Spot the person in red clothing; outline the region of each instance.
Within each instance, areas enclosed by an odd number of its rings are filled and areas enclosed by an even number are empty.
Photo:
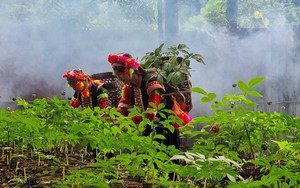
[[[163,95],[167,89],[157,81],[156,77],[151,76],[152,72],[147,70],[143,69],[135,59],[130,54],[126,53],[119,53],[117,54],[110,54],[108,57],[108,61],[111,65],[115,74],[119,80],[121,80],[124,84],[122,91],[122,96],[119,102],[118,109],[119,112],[126,116],[129,114],[128,109],[138,106],[142,111],[146,111],[148,109],[154,109],[149,103],[154,103],[157,110],[159,104],[165,103],[165,109],[172,109],[174,104],[171,96],[165,97]],[[163,127],[163,125],[159,124],[156,129],[156,133],[164,135],[166,139],[162,140],[165,145],[174,145],[178,150],[180,145],[179,132],[177,128],[173,133],[167,128]],[[158,113],[154,112],[153,114],[145,114],[149,120],[153,120],[156,117],[163,121],[163,117],[160,117]],[[148,136],[153,131],[150,126],[147,126],[143,134],[144,136]],[[134,116],[133,121],[137,124],[142,121],[142,116]]]
[[[102,109],[107,107],[108,101],[108,95],[106,91],[102,86],[104,82],[99,80],[95,80],[85,73],[80,69],[74,69],[66,72],[62,77],[66,78],[68,83],[70,87],[72,87],[75,92],[70,102],[70,103],[73,107],[77,107],[82,106],[80,107],[85,108],[90,107],[92,110],[96,107],[102,108]]]

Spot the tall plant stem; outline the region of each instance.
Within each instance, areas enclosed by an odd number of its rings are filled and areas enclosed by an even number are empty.
[[[247,136],[249,144],[250,150],[251,150],[252,158],[255,160],[256,159],[253,147],[251,142],[250,135],[248,128],[248,125],[246,124],[244,124],[245,129]]]
[[[150,179],[154,180],[154,170],[152,168],[152,178]],[[154,185],[154,181],[152,184],[152,187],[156,187]]]
[[[235,151],[238,151],[239,145],[240,147],[240,142],[242,138],[242,136],[240,136],[238,142],[236,146]]]
[[[9,129],[7,132],[7,146],[9,146],[10,142],[10,140]]]

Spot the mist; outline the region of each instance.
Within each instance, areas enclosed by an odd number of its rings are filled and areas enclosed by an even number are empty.
[[[1,102],[9,101],[14,97],[19,97],[31,100],[31,96],[34,92],[39,98],[57,96],[62,99],[72,95],[72,91],[62,77],[65,72],[71,69],[78,68],[89,74],[111,71],[111,67],[107,61],[108,54],[113,53],[126,52],[131,54],[139,60],[148,52],[153,51],[162,43],[166,42],[160,39],[155,27],[143,22],[128,22],[123,9],[113,4],[105,2],[94,6],[83,6],[79,3],[66,3],[58,10],[65,9],[59,13],[54,11],[58,5],[37,3],[35,6],[19,3],[32,12],[29,17],[21,11],[19,15],[12,15],[12,10],[21,7],[14,7],[13,3],[6,3],[0,2],[1,9],[0,20],[1,24],[0,33],[0,72]],[[203,55],[205,59],[205,65],[192,61],[191,79],[193,87],[200,87],[209,92],[214,92],[220,97],[227,93],[232,93],[236,90],[231,86],[239,80],[247,81],[252,78],[259,76],[265,76],[266,80],[261,88],[267,101],[283,101],[288,99],[282,97],[278,92],[284,90],[290,94],[288,100],[298,101],[298,89],[299,82],[297,58],[299,54],[295,48],[294,33],[292,26],[283,16],[278,14],[273,22],[279,23],[273,26],[248,33],[244,35],[234,35],[225,28],[214,26],[205,21],[193,31],[180,30],[175,44],[182,43],[190,47],[190,51]],[[192,114],[197,115],[210,113],[209,105],[201,104],[199,94],[193,94],[194,107]],[[189,9],[183,6],[179,10],[179,15],[188,15]],[[68,94],[64,96],[60,95],[64,90]],[[97,16],[92,18],[93,12],[97,12]],[[132,17],[139,17],[132,12]]]
[[[220,98],[229,93],[236,93],[237,89],[232,87],[233,84],[237,84],[240,79],[247,83],[251,78],[264,76],[267,79],[256,89],[263,94],[264,98],[256,101],[262,103],[260,109],[265,108],[267,101],[272,101],[274,105],[273,111],[278,111],[287,103],[293,103],[294,106],[292,111],[280,111],[284,113],[292,113],[297,116],[297,106],[296,104],[299,99],[299,64],[297,58],[300,54],[295,47],[294,32],[291,24],[282,16],[279,14],[275,22],[280,23],[275,27],[271,27],[257,31],[253,31],[248,33],[244,36],[233,35],[225,29],[217,30],[214,26],[206,25],[205,35],[195,39],[197,35],[191,34],[189,39],[185,40],[193,48],[202,53],[206,60],[206,66],[194,64],[191,80],[194,86],[200,87],[209,92],[215,92]],[[206,114],[210,113],[209,108],[204,109],[200,107],[200,114]],[[200,96],[194,94],[193,101],[200,101]],[[289,96],[284,98],[284,94]]]

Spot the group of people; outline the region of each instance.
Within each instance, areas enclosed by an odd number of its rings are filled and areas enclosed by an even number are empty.
[[[166,109],[174,110],[174,98],[171,96],[165,96],[163,95],[168,88],[158,82],[156,78],[146,79],[147,75],[153,73],[142,68],[138,62],[129,53],[120,53],[116,54],[110,54],[108,57],[108,62],[112,65],[113,73],[124,85],[122,89],[122,93],[117,110],[125,116],[129,114],[128,109],[132,108],[135,106],[139,107],[142,111],[155,108],[154,112],[146,115],[149,120],[154,120],[154,118],[158,118],[163,121],[168,115],[167,113],[165,117],[161,117],[159,113],[156,110],[161,103],[164,103]],[[66,79],[70,87],[72,87],[75,92],[70,102],[73,107],[80,107],[85,108],[89,107],[93,109],[94,107],[107,108],[109,104],[108,101],[109,99],[108,94],[103,87],[104,83],[103,81],[94,79],[79,69],[67,71],[63,76]],[[166,139],[162,140],[165,145],[174,145],[178,150],[180,145],[179,132],[177,127],[173,133],[167,128],[160,124],[156,129],[156,133],[164,135]],[[147,126],[143,134],[144,136],[148,136],[152,131],[152,127]],[[138,124],[143,120],[141,116],[134,116],[133,121]]]

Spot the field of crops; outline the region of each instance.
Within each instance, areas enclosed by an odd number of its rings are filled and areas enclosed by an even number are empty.
[[[167,147],[155,140],[163,137],[154,132],[149,136],[140,136],[146,125],[156,126],[155,120],[150,122],[146,117],[138,126],[130,119],[123,116],[114,109],[89,109],[81,110],[70,106],[66,100],[61,100],[56,97],[36,99],[31,103],[21,98],[16,99],[19,107],[14,110],[8,109],[0,109],[0,145],[2,152],[0,162],[0,186],[5,187],[129,187],[274,187],[298,187],[300,183],[300,168],[299,164],[300,156],[300,122],[298,118],[285,114],[256,111],[250,109],[257,104],[246,97],[262,97],[254,89],[264,78],[253,78],[247,83],[239,81],[238,86],[240,93],[229,94],[217,101],[210,94],[199,88],[193,88],[193,91],[202,95],[202,102],[212,102],[211,106],[214,115],[195,117],[189,125],[180,127],[180,134],[194,140],[193,145],[185,150],[179,150],[174,147]],[[179,117],[171,116],[161,123],[173,131],[172,122],[179,121]],[[140,113],[139,109],[132,109],[129,117],[139,114],[144,116],[146,112]],[[203,127],[199,130],[195,130],[195,126]]]

